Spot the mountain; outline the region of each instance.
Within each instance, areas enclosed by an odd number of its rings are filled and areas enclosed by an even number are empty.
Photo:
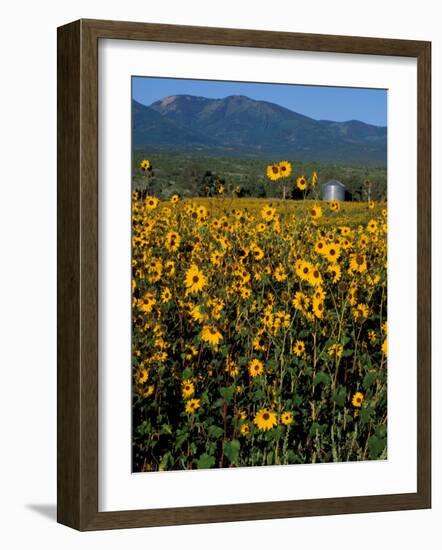
[[[240,95],[232,95],[219,100],[188,95],[167,96],[147,107],[133,100],[133,144],[136,149],[146,148],[157,151],[190,152],[205,154],[266,158],[283,158],[357,164],[386,164],[387,152],[387,128],[375,126],[358,121],[337,122],[313,119],[270,102],[254,100]]]

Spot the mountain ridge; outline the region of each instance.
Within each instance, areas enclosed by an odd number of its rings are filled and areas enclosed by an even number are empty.
[[[186,94],[179,94],[165,97],[147,106],[133,99],[133,144],[135,149],[147,148],[158,151],[185,152],[257,158],[277,158],[285,156],[293,159],[375,164],[385,165],[387,157],[387,128],[357,120],[341,121],[317,120],[272,102],[257,100],[241,95],[235,95],[214,99]]]

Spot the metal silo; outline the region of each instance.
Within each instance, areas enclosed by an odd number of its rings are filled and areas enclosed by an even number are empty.
[[[325,201],[345,201],[345,193],[346,189],[344,184],[336,180],[330,180],[322,185],[322,199]]]

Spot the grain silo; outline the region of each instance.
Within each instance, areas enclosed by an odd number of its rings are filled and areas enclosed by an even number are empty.
[[[337,180],[330,180],[322,185],[322,199],[325,201],[345,201],[345,195],[346,189],[345,185]]]

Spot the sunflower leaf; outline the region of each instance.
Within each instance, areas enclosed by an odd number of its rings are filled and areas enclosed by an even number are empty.
[[[237,464],[238,459],[240,450],[240,442],[237,440],[233,440],[231,441],[225,441],[223,446],[224,448],[224,453],[226,457],[227,457],[231,464]]]
[[[215,465],[215,460],[213,456],[206,453],[203,453],[199,458],[196,463],[198,469],[206,469],[210,468]]]

